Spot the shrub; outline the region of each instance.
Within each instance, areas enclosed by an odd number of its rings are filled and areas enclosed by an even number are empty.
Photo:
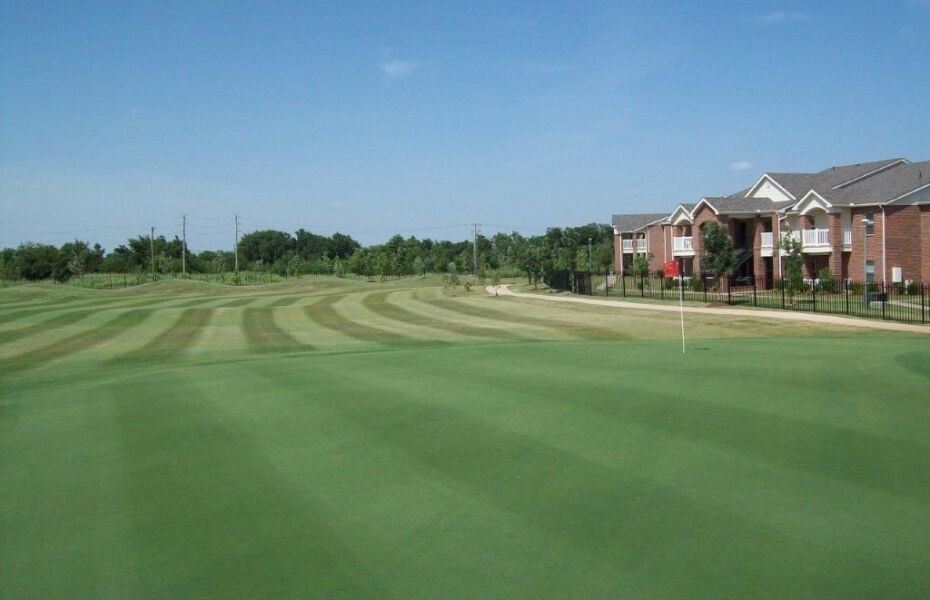
[[[839,287],[838,282],[835,280],[833,272],[828,268],[823,268],[818,271],[817,277],[818,281],[818,289],[823,292],[836,292]]]

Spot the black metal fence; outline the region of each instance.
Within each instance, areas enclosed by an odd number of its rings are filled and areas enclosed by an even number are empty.
[[[865,284],[860,282],[812,280],[793,285],[785,280],[769,280],[733,277],[726,278],[698,277],[679,279],[654,276],[624,275],[563,270],[551,272],[544,277],[545,283],[551,288],[585,295],[662,300],[678,300],[680,294],[687,302],[714,303],[863,317],[910,323],[930,324],[930,284],[916,282],[887,284],[879,282]]]

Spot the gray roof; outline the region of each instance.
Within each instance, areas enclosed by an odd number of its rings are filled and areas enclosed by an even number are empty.
[[[796,198],[799,199],[812,189],[823,195],[838,186],[857,184],[850,182],[868,175],[873,177],[889,167],[904,160],[899,158],[830,167],[815,173],[765,173]]]
[[[613,215],[612,220],[612,226],[620,232],[630,232],[638,230],[652,223],[664,220],[668,217],[668,213],[656,213],[652,214],[625,214]]]
[[[711,197],[703,198],[720,214],[739,213],[773,212],[794,205],[795,201],[786,201],[776,202],[766,198],[749,198],[733,196],[725,197]]]
[[[926,186],[930,183],[930,161],[925,161],[897,166],[843,188],[820,194],[830,202],[837,205],[855,205],[888,203],[903,195]],[[918,193],[901,199],[894,204],[930,203],[930,193]]]

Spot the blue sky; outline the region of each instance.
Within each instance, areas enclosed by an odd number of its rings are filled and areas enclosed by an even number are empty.
[[[60,242],[77,237],[112,246],[155,225],[166,236],[179,232],[180,214],[190,214],[190,245],[196,249],[230,246],[234,213],[242,214],[243,228],[342,230],[367,243],[386,239],[391,232],[458,239],[468,236],[464,223],[481,222],[487,234],[503,228],[537,234],[547,226],[609,221],[612,212],[659,212],[706,195],[730,193],[749,185],[764,171],[817,170],[831,165],[898,156],[930,159],[929,0],[812,2],[425,3],[199,3],[51,3],[6,1],[0,9],[0,247],[26,240]]]

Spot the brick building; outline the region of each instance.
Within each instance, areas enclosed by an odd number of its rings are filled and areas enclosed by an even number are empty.
[[[738,253],[738,266],[734,274],[737,278],[754,278],[761,285],[769,285],[784,274],[778,254],[778,240],[790,234],[801,242],[806,277],[814,278],[825,268],[838,278],[889,283],[913,281],[930,282],[930,161],[913,163],[901,158],[834,167],[815,173],[764,173],[751,187],[726,197],[706,197],[693,204],[679,204],[670,214],[614,215],[616,271],[628,272],[638,254],[649,256],[651,272],[659,271],[667,260],[676,260],[685,275],[700,272],[703,227],[715,221],[728,229]]]

